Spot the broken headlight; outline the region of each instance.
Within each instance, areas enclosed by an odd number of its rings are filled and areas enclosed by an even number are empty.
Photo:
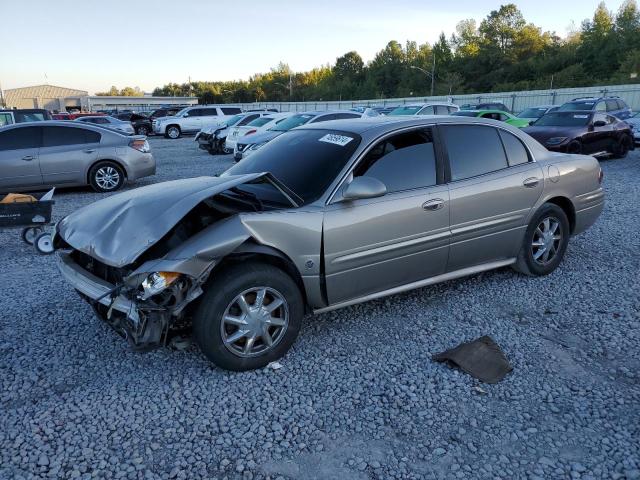
[[[142,300],[146,300],[155,295],[159,294],[174,283],[181,275],[180,273],[172,272],[154,272],[149,274],[141,284],[142,292],[137,296]]]

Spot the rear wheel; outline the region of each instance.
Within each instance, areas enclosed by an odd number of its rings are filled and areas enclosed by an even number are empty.
[[[617,142],[613,144],[611,153],[614,158],[625,158],[630,150],[631,142],[632,141],[630,137],[624,134]]]
[[[242,371],[260,368],[281,357],[288,351],[298,335],[304,312],[303,298],[298,287],[291,277],[283,271],[270,265],[245,263],[228,268],[221,272],[209,283],[194,317],[194,336],[200,348],[207,358],[221,368],[236,371]]]
[[[95,191],[101,193],[115,191],[121,188],[124,183],[125,177],[124,169],[114,162],[107,161],[105,162],[100,162],[92,167],[89,174],[89,180],[90,184]]]
[[[138,135],[142,135],[146,136],[149,134],[149,130],[147,126],[141,125],[136,128],[136,134]]]
[[[541,276],[549,274],[555,270],[563,259],[568,245],[570,233],[570,225],[566,214],[558,205],[547,203],[540,208],[531,221],[525,233],[523,243],[514,268],[521,273],[534,276]]]

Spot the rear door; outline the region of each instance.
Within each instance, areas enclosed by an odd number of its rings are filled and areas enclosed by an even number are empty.
[[[25,127],[11,128],[0,132],[0,190],[6,191],[12,189],[18,190],[22,187],[31,187],[43,184],[39,163],[38,154],[42,138],[42,127]]]
[[[86,184],[84,176],[87,169],[97,158],[100,144],[101,134],[89,129],[71,126],[49,126],[43,127],[43,134],[42,147],[40,151],[40,166],[44,184],[48,185],[71,184]]]
[[[202,118],[204,114],[203,109],[198,108],[194,108],[186,112],[186,116],[182,118],[180,124],[182,132],[194,132],[198,131],[202,128],[203,120]],[[212,110],[215,116],[215,109]]]
[[[432,128],[423,127],[390,135],[374,144],[353,171],[353,176],[371,176],[381,181],[387,186],[387,194],[378,198],[338,202],[327,206],[324,224],[324,258],[326,285],[329,303],[333,304],[410,283],[443,273],[447,262],[449,235],[449,203],[447,186],[442,183],[442,170],[438,168]]]
[[[489,126],[475,125],[448,125],[439,127],[447,153],[451,220],[451,243],[447,271],[453,271],[484,263],[512,258],[518,253],[527,224],[528,215],[541,194],[543,187],[543,174],[541,168],[530,158],[530,154],[524,145],[516,136],[505,130]]]

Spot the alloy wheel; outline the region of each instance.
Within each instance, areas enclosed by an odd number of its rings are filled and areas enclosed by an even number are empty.
[[[562,227],[559,220],[552,215],[541,220],[534,232],[533,239],[531,245],[531,251],[534,261],[541,265],[546,265],[553,261],[557,254],[562,241]]]
[[[95,182],[101,189],[106,190],[112,190],[117,187],[120,181],[120,175],[118,171],[113,167],[109,166],[103,166],[96,171],[95,178]]]
[[[233,354],[242,357],[251,357],[260,355],[273,348],[283,339],[289,323],[289,310],[287,302],[282,294],[276,290],[265,286],[260,286],[243,291],[232,300],[225,310],[221,324],[221,335],[224,346]]]
[[[170,127],[168,131],[168,136],[173,139],[177,139],[179,136],[179,131],[177,128],[173,127]]]

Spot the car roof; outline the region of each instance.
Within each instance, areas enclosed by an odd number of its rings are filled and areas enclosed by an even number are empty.
[[[446,106],[458,106],[454,104],[446,102],[424,102],[420,103],[413,103],[409,104],[399,105],[393,108],[406,107],[421,107],[433,105]]]
[[[115,130],[90,123],[84,122],[78,122],[66,120],[46,120],[42,121],[23,122],[11,124],[1,127],[0,129],[19,128],[30,126],[36,126],[40,127],[47,126],[58,126],[74,128],[86,128],[101,131],[107,131],[113,133],[122,134]]]

